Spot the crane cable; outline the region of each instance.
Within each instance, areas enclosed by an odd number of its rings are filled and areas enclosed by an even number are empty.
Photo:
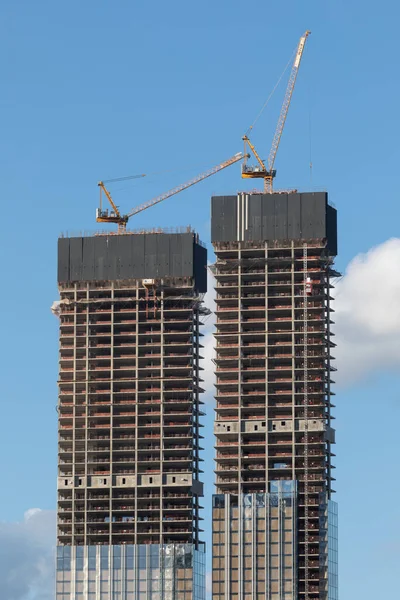
[[[309,147],[309,160],[310,180],[310,184],[312,189],[313,181],[313,129],[312,124],[313,126],[312,119],[313,115],[312,110],[313,106],[312,105],[312,100],[313,92],[312,87],[309,78],[307,82],[308,100],[308,125]]]
[[[104,185],[106,183],[122,182],[123,181],[135,179],[144,177],[147,175],[145,174],[136,174],[138,175],[134,175],[117,178],[105,180],[103,180]]]
[[[104,184],[122,182],[145,177],[150,177],[155,175],[177,173],[190,170],[196,168],[202,167],[207,168],[207,166],[202,163],[201,165],[197,163],[196,165],[181,167],[178,169],[175,168],[156,171],[128,176],[103,180],[102,181]],[[122,189],[127,189],[126,187]]]
[[[269,103],[272,97],[279,85],[281,81],[287,70],[292,63],[295,55],[297,51],[297,47],[296,47],[283,71],[273,89],[256,117],[254,121],[246,131],[246,135],[248,135],[255,125],[261,116],[263,112]]]

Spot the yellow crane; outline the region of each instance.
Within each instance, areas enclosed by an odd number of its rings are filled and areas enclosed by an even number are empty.
[[[291,101],[304,49],[307,39],[311,32],[307,30],[300,39],[295,56],[284,99],[268,158],[266,167],[265,162],[261,159],[254,146],[247,135],[243,136],[244,146],[244,162],[242,168],[242,178],[260,178],[264,179],[264,193],[273,193],[273,180],[276,175],[276,171],[274,167],[276,157],[282,135]],[[246,159],[248,155],[246,152],[248,146],[259,164],[257,165],[248,165]]]
[[[147,175],[145,173],[136,175],[107,180],[98,182],[98,186],[100,190],[100,205],[96,212],[96,222],[107,222],[116,223],[120,226],[125,218],[120,213],[118,208],[115,204],[108,189],[106,188],[105,183],[111,183],[118,182],[144,177]],[[112,208],[112,211],[109,212],[107,209],[103,210],[102,205],[102,194],[104,193],[106,197]]]
[[[116,223],[118,226],[118,232],[123,233],[126,229],[127,223],[131,217],[194,185],[220,171],[244,159],[245,155],[241,152],[213,167],[190,180],[132,209],[129,213],[122,215],[113,200],[110,193],[105,186],[103,181],[98,183],[100,190],[100,206],[96,211],[96,221],[104,223]],[[102,205],[102,191],[113,209],[109,211],[108,209],[103,210]],[[110,181],[118,181],[146,176],[144,174],[123,178],[116,180],[107,180]]]

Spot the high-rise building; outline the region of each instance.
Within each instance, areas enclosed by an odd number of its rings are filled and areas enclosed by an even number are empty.
[[[154,232],[60,238],[58,250],[58,283],[60,298],[57,307],[60,323],[58,507],[58,531],[56,600],[205,600],[204,546],[201,537],[200,499],[202,495],[200,445],[201,416],[200,335],[201,317],[207,312],[201,303],[206,287],[206,251],[192,230],[181,233]]]
[[[336,210],[329,204],[326,193],[302,193],[244,194],[212,198],[212,240],[216,257],[214,266],[216,297],[216,415],[214,427],[216,443],[216,493],[213,499],[213,600],[337,600],[337,506],[331,499],[333,478],[332,449],[336,436],[332,424],[332,351],[335,346],[331,329],[331,278],[337,276],[332,264],[337,253]]]

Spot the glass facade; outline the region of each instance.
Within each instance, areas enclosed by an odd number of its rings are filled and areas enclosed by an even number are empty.
[[[321,495],[320,511],[321,535],[320,546],[321,544],[320,561],[320,595],[323,600],[338,600],[338,506],[336,502],[326,499],[325,495]]]
[[[205,600],[205,548],[197,549],[191,544],[177,544],[157,545],[86,546],[58,546],[57,554],[56,600]]]
[[[330,499],[327,506],[328,514],[328,600],[338,600],[338,504]]]
[[[270,493],[256,493],[237,496],[219,494],[213,497],[213,600],[240,600],[246,598],[257,600],[292,600],[297,597],[297,494],[296,481],[271,481]]]

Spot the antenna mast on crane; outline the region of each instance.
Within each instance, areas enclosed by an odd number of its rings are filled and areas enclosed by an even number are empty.
[[[260,178],[264,179],[264,193],[273,193],[273,180],[276,175],[276,171],[274,167],[276,157],[285,124],[293,93],[306,41],[311,32],[307,30],[304,35],[300,38],[293,64],[283,103],[268,158],[266,167],[265,162],[261,159],[247,135],[243,136],[245,148],[245,158],[246,156],[246,148],[248,145],[259,165],[254,166],[248,165],[245,159],[242,169],[242,178]]]

